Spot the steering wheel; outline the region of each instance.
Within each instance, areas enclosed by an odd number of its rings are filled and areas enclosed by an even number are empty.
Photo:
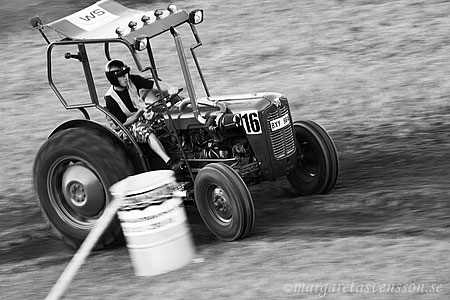
[[[175,97],[179,95],[183,90],[183,88],[178,88],[177,92],[175,93],[169,94],[169,95],[165,97],[165,101],[168,107],[169,108],[173,106],[178,101],[174,102],[172,102]],[[162,99],[159,99],[148,105],[146,107],[147,109],[151,109],[156,106],[162,106],[163,104],[163,103]]]

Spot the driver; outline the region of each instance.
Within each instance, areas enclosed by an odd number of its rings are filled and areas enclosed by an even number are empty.
[[[142,143],[148,143],[151,149],[165,162],[168,167],[176,172],[183,165],[183,161],[174,162],[167,154],[165,150],[155,134],[155,132],[151,125],[155,113],[151,110],[146,110],[146,104],[139,94],[140,89],[146,89],[151,90],[154,84],[153,80],[147,79],[141,76],[130,74],[130,69],[122,60],[111,60],[106,65],[105,70],[105,74],[111,85],[105,96],[106,106],[110,113],[116,117],[130,132],[137,142]],[[167,91],[162,92],[167,94]]]

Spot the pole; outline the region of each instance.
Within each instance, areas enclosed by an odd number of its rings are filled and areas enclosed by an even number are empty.
[[[88,235],[77,252],[73,257],[46,298],[46,300],[56,300],[61,298],[77,272],[88,256],[101,236],[113,219],[121,205],[124,198],[120,197],[115,199],[106,207],[105,211]]]

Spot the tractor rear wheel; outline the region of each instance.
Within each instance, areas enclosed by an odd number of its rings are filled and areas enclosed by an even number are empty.
[[[96,131],[83,128],[72,128],[58,132],[46,141],[39,150],[34,165],[34,187],[38,196],[38,202],[45,220],[50,224],[54,232],[67,244],[73,247],[78,248],[112,199],[108,190],[111,185],[133,173],[132,165],[121,148],[111,139],[102,136]],[[96,248],[103,248],[123,238],[119,222],[115,219],[97,243]]]

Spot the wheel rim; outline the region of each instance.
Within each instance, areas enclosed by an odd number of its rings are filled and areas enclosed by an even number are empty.
[[[216,185],[211,185],[208,189],[208,209],[211,215],[219,222],[224,225],[230,224],[232,220],[232,209],[231,204],[226,194],[223,189]]]
[[[101,215],[107,202],[106,192],[104,188],[104,185],[92,166],[87,162],[75,157],[65,157],[53,163],[48,174],[47,183],[53,208],[62,220],[74,227],[82,229],[87,229],[91,228],[94,220],[98,219]]]

